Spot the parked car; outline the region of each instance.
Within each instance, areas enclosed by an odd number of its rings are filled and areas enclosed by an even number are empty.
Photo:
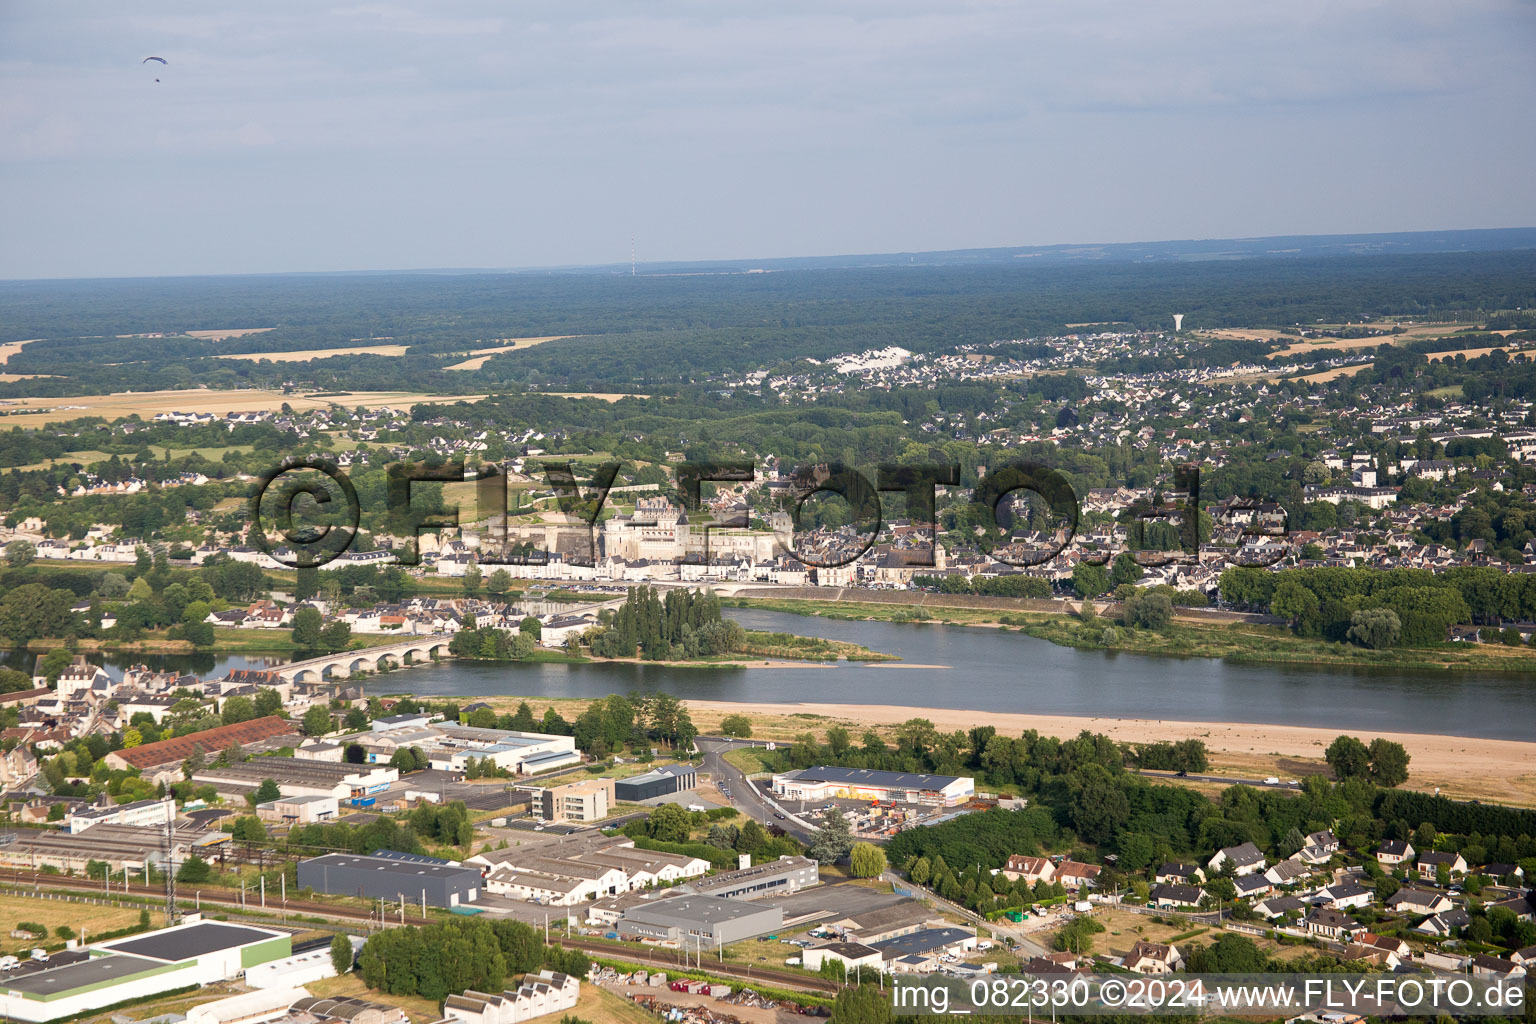
[[[47,962],[49,959],[48,953],[43,948],[35,948],[31,950],[30,959],[37,962]]]

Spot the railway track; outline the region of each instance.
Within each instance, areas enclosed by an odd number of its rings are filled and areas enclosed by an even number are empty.
[[[646,948],[644,955],[606,943],[569,936],[552,937],[551,944],[641,966],[663,966],[700,972],[750,983],[762,984],[832,996],[840,989],[834,982],[815,976],[721,961],[701,967],[692,966],[692,961],[679,951],[657,947]],[[275,917],[284,914],[307,915],[380,927],[379,914],[310,901],[269,899],[266,907],[248,897],[242,905],[239,896],[223,890],[211,891],[193,890],[190,901],[184,889],[178,901],[184,905],[226,907]],[[0,886],[13,889],[57,889],[107,899],[117,896],[143,897],[162,902],[165,889],[153,885],[114,883],[109,890],[93,880],[57,875],[12,872],[0,873]],[[402,923],[419,926],[434,923],[432,919],[406,913]],[[401,914],[385,914],[384,927],[401,924]]]

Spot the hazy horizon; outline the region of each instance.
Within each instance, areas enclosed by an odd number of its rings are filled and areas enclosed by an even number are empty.
[[[575,10],[555,3],[274,3],[243,12],[176,0],[133,12],[100,1],[61,6],[24,0],[0,7],[0,279],[592,267],[627,263],[633,242],[642,263],[760,260],[1027,246],[1499,228],[1536,223],[1536,193],[1527,183],[1536,141],[1517,128],[1536,88],[1536,7],[1513,0],[1476,0],[1452,9],[1423,0],[1384,7],[1366,0],[1247,9],[1185,1],[1151,9],[1122,0],[1023,7],[985,0],[931,7],[906,0],[783,4],[764,10],[725,10],[698,2],[665,2],[639,12],[611,2]]]

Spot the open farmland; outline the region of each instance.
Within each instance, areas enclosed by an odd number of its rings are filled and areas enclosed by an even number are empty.
[[[110,419],[138,415],[147,419],[161,412],[208,412],[220,415],[234,412],[279,410],[284,403],[297,410],[326,408],[335,405],[371,408],[385,406],[410,407],[423,402],[479,401],[485,395],[432,395],[407,392],[340,392],[314,396],[267,390],[232,390],[188,389],[54,398],[0,400],[0,427],[37,427],[92,416]]]
[[[557,335],[555,336],[533,337],[513,339],[496,339],[500,347],[476,350],[470,359],[445,367],[452,370],[475,370],[481,368],[488,359],[495,355],[527,348],[547,342],[572,337],[572,335]]]
[[[234,353],[220,353],[214,358],[234,360],[285,362],[302,362],[339,356],[356,355],[401,356],[407,351],[407,345],[396,344],[392,345],[360,346],[274,352]]]

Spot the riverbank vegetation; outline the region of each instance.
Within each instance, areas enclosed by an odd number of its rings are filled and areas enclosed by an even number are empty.
[[[1228,618],[1181,616],[1176,607],[1162,626],[1148,629],[1097,614],[1091,604],[1073,613],[982,609],[944,605],[938,595],[922,605],[751,598],[737,599],[738,606],[849,621],[923,622],[1011,629],[1064,646],[1175,656],[1220,658],[1241,662],[1520,672],[1536,671],[1536,649],[1502,644],[1442,642],[1421,646],[1391,646],[1376,648],[1314,636],[1299,635],[1291,630]],[[1163,617],[1157,610],[1148,622],[1158,622]]]

